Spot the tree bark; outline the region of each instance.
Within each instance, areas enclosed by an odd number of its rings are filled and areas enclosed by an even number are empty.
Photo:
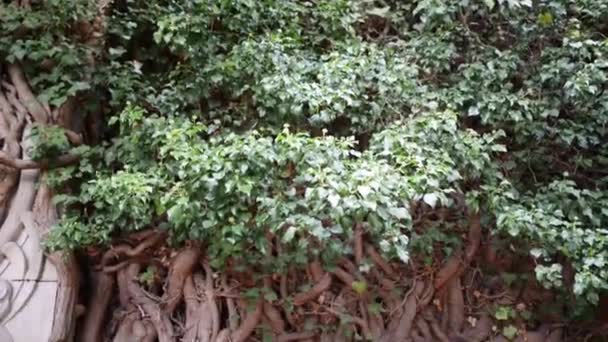
[[[33,161],[28,154],[33,146],[30,137],[31,128],[33,124],[45,125],[54,124],[61,126],[62,122],[53,122],[48,108],[39,101],[29,85],[27,77],[18,63],[5,64],[5,74],[0,74],[0,138],[5,141],[0,154],[0,171],[3,176],[0,180],[0,216],[2,224],[0,228],[0,245],[17,240],[23,228],[22,221],[27,217],[28,221],[42,239],[58,220],[57,210],[52,201],[53,191],[44,183],[45,169],[52,165],[61,166],[76,162],[77,158],[71,155],[64,156],[55,161],[51,160]],[[76,309],[80,279],[79,270],[74,255],[66,252],[55,252],[47,255],[47,259],[55,266],[58,276],[57,290],[54,311],[51,318],[53,322],[49,341],[56,342],[73,341],[77,314]],[[74,141],[76,132],[69,132]],[[72,114],[66,112],[66,117]]]

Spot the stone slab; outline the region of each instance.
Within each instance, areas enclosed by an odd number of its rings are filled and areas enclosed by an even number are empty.
[[[41,342],[48,341],[51,333],[53,314],[58,285],[57,282],[50,282],[42,281],[37,284],[36,288],[27,304],[20,312],[4,324],[4,328],[9,332],[15,342]]]

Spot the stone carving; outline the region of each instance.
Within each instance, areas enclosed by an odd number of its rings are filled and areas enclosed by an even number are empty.
[[[0,252],[4,258],[0,263],[0,341],[29,342],[48,341],[51,333],[55,300],[58,287],[56,270],[50,262],[43,255],[38,234],[31,219],[31,213],[25,213],[20,226],[20,233],[15,241],[9,241],[0,246]]]
[[[54,310],[58,288],[58,278],[56,269],[45,256],[41,244],[41,231],[31,211],[33,207],[37,190],[40,171],[36,170],[21,170],[17,186],[9,206],[4,208],[7,214],[0,228],[0,342],[34,342],[49,341],[54,323]],[[29,159],[28,154],[30,146],[28,139],[24,138],[21,144],[24,159]],[[30,131],[27,126],[23,135],[27,137]]]
[[[57,209],[52,201],[53,193],[49,186],[40,181],[47,172],[42,165],[31,160],[32,139],[31,132],[34,124],[43,125],[56,124],[65,128],[62,106],[53,110],[46,104],[38,101],[28,84],[26,76],[19,63],[0,62],[0,150],[4,162],[0,166],[0,342],[10,341],[19,342],[67,342],[72,340],[76,318],[76,304],[79,285],[79,275],[75,258],[69,252],[56,252],[45,255],[40,242],[42,236],[46,235],[57,220]]]

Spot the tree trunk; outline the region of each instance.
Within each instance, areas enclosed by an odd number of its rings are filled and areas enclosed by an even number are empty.
[[[57,122],[48,106],[41,103],[36,97],[30,87],[21,66],[15,63],[2,65],[0,69],[0,138],[3,142],[0,154],[0,208],[2,223],[0,230],[0,247],[18,241],[26,226],[32,227],[37,241],[43,238],[57,221],[57,210],[52,201],[52,191],[43,181],[46,171],[42,169],[47,163],[31,160],[30,155],[32,144],[30,133],[33,125],[55,125],[62,126],[64,122]],[[76,316],[75,312],[79,285],[79,272],[74,256],[65,252],[57,252],[46,255],[46,259],[55,267],[57,275],[57,289],[52,318],[52,325],[49,342],[72,341]],[[12,301],[23,302],[23,306],[27,305],[27,297],[23,299],[18,296]],[[54,112],[63,112],[62,121],[72,115],[59,109]],[[40,278],[23,280],[39,282]],[[32,257],[24,250],[26,259]],[[5,254],[0,256],[0,261],[6,258]],[[31,292],[35,292],[37,287],[33,286]],[[12,312],[13,317],[19,312]]]

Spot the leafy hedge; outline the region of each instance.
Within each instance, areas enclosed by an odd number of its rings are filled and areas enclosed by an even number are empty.
[[[307,133],[295,133],[286,128],[274,138],[253,130],[243,134],[230,133],[208,136],[205,125],[187,119],[146,116],[139,108],[129,108],[120,116],[119,125],[122,133],[104,153],[106,167],[96,167],[95,178],[83,185],[78,196],[62,196],[58,199],[64,204],[79,203],[91,208],[85,217],[75,215],[64,219],[47,243],[54,248],[74,248],[79,246],[108,243],[115,231],[135,231],[163,221],[162,225],[177,242],[189,239],[205,241],[216,265],[223,265],[228,257],[237,258],[241,264],[265,262],[266,231],[279,234],[286,245],[285,258],[276,262],[306,263],[317,254],[330,261],[348,251],[355,224],[362,224],[388,257],[397,257],[406,263],[409,259],[408,234],[412,227],[410,203],[421,200],[433,207],[454,205],[454,193],[460,193],[463,182],[480,176],[495,177],[490,165],[493,155],[505,148],[495,142],[497,134],[479,135],[473,131],[458,130],[456,113],[441,112],[418,116],[406,125],[398,123],[376,134],[367,151],[357,151],[355,139],[329,136],[312,137]],[[112,172],[112,165],[120,165],[120,171]]]
[[[80,18],[95,14],[88,1],[60,0],[34,5],[37,16],[25,15],[10,5],[2,5],[0,53],[4,59],[50,63],[59,66],[50,72],[41,66],[28,71],[36,75],[33,88],[46,89],[45,98],[60,103],[65,93],[83,95],[88,106],[97,107],[103,101],[106,114],[123,112],[105,132],[106,143],[96,148],[79,147],[84,158],[79,167],[58,170],[47,180],[57,185],[82,182],[80,190],[57,197],[66,210],[61,225],[48,242],[52,248],[74,248],[108,242],[118,232],[132,231],[156,224],[170,231],[175,240],[204,239],[219,264],[226,256],[241,257],[254,264],[265,264],[263,238],[268,230],[279,233],[291,249],[279,263],[302,262],[319,252],[329,259],[344,251],[355,224],[363,224],[387,255],[407,261],[416,206],[422,203],[432,207],[459,206],[464,196],[469,210],[480,209],[488,233],[509,235],[537,259],[537,276],[549,286],[563,286],[560,258],[565,257],[575,268],[573,292],[594,303],[608,287],[605,240],[608,221],[608,95],[605,91],[608,80],[608,4],[603,0],[465,0],[359,1],[334,0],[308,1],[120,1],[113,7],[107,25],[108,36],[99,51],[88,51],[70,29]],[[65,150],[65,141],[41,133],[39,152]],[[100,62],[90,71],[85,61],[89,52],[98,55]]]

